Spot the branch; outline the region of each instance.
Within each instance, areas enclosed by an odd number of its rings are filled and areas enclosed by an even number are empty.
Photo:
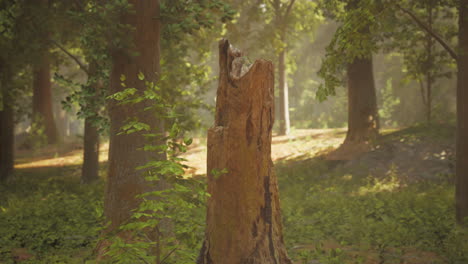
[[[395,5],[402,11],[411,17],[416,23],[416,24],[429,34],[440,43],[455,61],[457,61],[458,57],[455,51],[451,48],[449,44],[445,42],[445,40],[441,37],[434,31],[417,17],[414,13],[409,10],[404,8],[397,4]]]
[[[295,3],[295,0],[291,0],[288,5],[284,15],[283,18],[286,19],[290,12],[294,3]]]
[[[162,264],[166,262],[165,261],[170,255],[176,251],[179,247],[175,247],[177,248],[172,249],[161,261]]]
[[[89,75],[89,71],[87,67],[75,56],[68,51],[61,45],[57,42],[51,39],[49,39],[50,42],[61,50],[77,63],[82,71],[83,71],[88,75]]]

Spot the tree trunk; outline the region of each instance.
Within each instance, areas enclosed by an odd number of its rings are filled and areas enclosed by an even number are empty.
[[[457,126],[456,149],[456,213],[457,219],[460,224],[468,217],[468,0],[459,0],[459,42],[457,86]],[[466,221],[464,224],[468,224]]]
[[[378,135],[378,127],[379,129],[377,110],[376,96],[373,73],[372,56],[367,57],[369,58],[355,58],[354,61],[347,66],[348,82],[348,129],[344,145],[351,143],[354,144],[358,144],[365,143],[374,138]]]
[[[89,67],[88,80],[88,88],[93,95],[92,97],[88,98],[87,106],[86,110],[93,113],[85,118],[84,135],[83,148],[84,146],[81,183],[88,184],[98,180],[99,164],[99,134],[98,129],[94,123],[93,125],[93,117],[98,115],[99,106],[96,99],[98,90],[102,88],[99,81],[91,81],[96,79],[97,68],[98,66],[96,62],[91,62]]]
[[[118,102],[112,101],[109,103],[110,131],[109,166],[104,211],[106,217],[111,223],[107,231],[114,230],[132,216],[132,209],[136,208],[140,202],[135,196],[149,190],[150,186],[144,179],[143,171],[135,169],[139,166],[143,165],[152,160],[164,159],[164,155],[157,155],[151,152],[140,150],[148,142],[142,134],[149,132],[142,132],[118,135],[122,126],[131,118],[136,118],[141,122],[148,124],[153,128],[163,129],[162,121],[158,120],[153,112],[142,110],[149,106],[149,102],[144,101],[136,104],[119,105]],[[138,73],[143,73],[146,81],[156,82],[160,71],[160,36],[159,1],[149,0],[130,0],[135,12],[129,12],[123,16],[120,22],[136,29],[129,34],[132,38],[134,46],[133,50],[117,50],[113,52],[113,67],[110,78],[110,90],[111,94],[124,90],[120,79],[123,74],[126,78],[125,83],[127,87],[135,88],[140,92],[146,89],[144,82],[138,79]]]
[[[277,182],[271,158],[271,134],[274,118],[274,71],[272,63],[264,60],[257,60],[245,75],[235,74],[241,71],[236,64],[236,58],[241,56],[240,52],[231,49],[228,40],[222,40],[219,45],[220,61],[220,74],[217,95],[215,126],[208,131],[208,146],[207,161],[208,189],[209,195],[205,239],[197,264],[233,264],[248,263],[277,264],[292,263],[288,258],[283,240]]]
[[[279,110],[280,114],[279,127],[279,135],[288,135],[290,131],[289,105],[289,100],[287,80],[286,63],[286,48],[284,48],[279,55],[278,69],[279,77]]]
[[[44,127],[47,140],[49,144],[55,144],[57,141],[57,130],[53,114],[52,105],[52,98],[50,69],[50,65],[49,61],[48,54],[44,54],[38,63],[34,64],[33,81],[33,118],[37,121],[39,120]]]
[[[427,54],[427,70],[426,74],[427,90],[427,94],[426,98],[427,100],[426,111],[426,115],[427,123],[429,124],[431,123],[432,107],[432,87],[434,79],[433,80],[432,71],[433,66],[434,68],[433,47],[433,40],[431,35],[426,33],[427,37],[427,42],[426,46]],[[431,31],[433,27],[433,9],[431,4],[429,4],[428,9],[428,26]]]
[[[14,168],[14,112],[12,104],[13,104],[8,87],[10,85],[11,77],[10,72],[2,68],[2,76],[0,85],[2,94],[2,108],[0,112],[0,178],[0,182],[4,182],[12,175]]]
[[[99,137],[98,128],[93,124],[89,117],[85,119],[84,134],[84,146],[83,159],[81,181],[84,184],[88,184],[98,180],[99,162]]]
[[[428,73],[426,77],[427,77],[427,91],[426,99],[427,97],[426,114],[426,118],[427,124],[431,124],[432,114],[432,74],[430,73]]]

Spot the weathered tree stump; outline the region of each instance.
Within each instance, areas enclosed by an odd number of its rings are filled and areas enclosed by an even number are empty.
[[[208,130],[208,145],[207,162],[208,190],[209,194],[205,240],[197,264],[237,264],[246,263],[279,264],[292,263],[288,258],[283,240],[277,181],[271,158],[271,150],[272,128],[274,120],[274,69],[271,61],[257,60],[250,68],[245,64],[245,60],[240,51],[232,48],[226,39],[219,42],[220,66],[219,86],[217,93],[216,114],[214,127]]]

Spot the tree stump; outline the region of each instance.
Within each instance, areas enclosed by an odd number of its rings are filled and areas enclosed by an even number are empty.
[[[283,241],[282,228],[277,181],[271,158],[271,150],[272,128],[274,120],[274,69],[271,62],[259,59],[249,68],[241,52],[232,48],[226,39],[219,42],[220,68],[219,84],[217,94],[215,125],[208,130],[207,176],[209,195],[205,239],[197,264],[239,264],[243,263],[280,264],[290,264]]]

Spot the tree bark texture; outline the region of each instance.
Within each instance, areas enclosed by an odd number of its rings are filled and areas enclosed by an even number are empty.
[[[271,156],[272,127],[274,120],[274,69],[271,62],[258,59],[244,75],[240,74],[235,62],[242,56],[239,51],[231,48],[228,40],[223,40],[219,43],[220,65],[219,85],[217,95],[215,125],[208,132],[208,148],[207,159],[208,191],[210,195],[208,202],[206,234],[197,264],[237,264],[246,263],[279,264],[292,263],[288,258],[283,240],[278,189]],[[221,173],[226,169],[228,173]]]
[[[51,85],[50,66],[48,54],[44,54],[40,59],[34,66],[33,77],[33,117],[34,119],[38,118],[45,129],[45,133],[49,144],[53,144],[57,142],[57,130],[53,114],[52,105],[52,94]]]
[[[91,115],[85,118],[84,135],[84,140],[83,145],[84,149],[83,154],[83,161],[82,168],[81,183],[88,184],[93,182],[99,179],[99,134],[98,129],[94,123],[93,125],[93,115]],[[96,100],[98,89],[102,89],[98,80],[93,82],[88,84],[90,89],[94,94],[92,98],[89,98],[89,102],[87,102],[87,109],[97,116],[99,107]],[[88,80],[93,80],[97,71],[97,62],[91,62],[89,68],[89,73]]]
[[[347,66],[348,84],[348,129],[344,145],[348,143],[363,143],[375,138],[378,134],[379,125],[377,111],[376,94],[374,82],[372,59],[372,55],[367,58],[355,58],[354,61]]]
[[[158,120],[152,111],[142,111],[151,104],[145,101],[135,104],[120,105],[112,100],[109,104],[110,128],[110,140],[108,176],[104,210],[105,215],[111,222],[108,231],[114,230],[127,220],[133,214],[131,210],[136,208],[140,202],[135,196],[149,190],[150,186],[144,179],[142,171],[137,171],[136,167],[143,165],[152,160],[163,159],[165,155],[159,155],[146,151],[140,150],[143,146],[149,143],[141,132],[124,135],[118,135],[123,125],[131,118],[137,118],[139,122],[146,123],[152,127],[163,129],[162,121]],[[141,93],[146,89],[144,81],[139,80],[137,76],[139,72],[143,73],[146,81],[156,82],[160,71],[160,38],[159,1],[149,0],[131,0],[134,12],[130,12],[122,16],[120,23],[131,25],[135,30],[128,34],[133,40],[133,50],[121,49],[113,52],[113,67],[110,79],[110,90],[111,94],[124,90],[120,77],[124,74],[126,87],[134,87]]]
[[[279,133],[281,135],[288,135],[290,132],[289,104],[289,94],[287,81],[286,62],[286,48],[284,48],[279,55],[278,69],[279,77],[279,110],[280,114]]]
[[[458,59],[457,104],[457,126],[456,149],[456,213],[458,222],[460,223],[468,217],[468,0],[459,0],[459,50]]]
[[[8,66],[2,64],[2,73],[0,86],[2,94],[2,104],[3,106],[0,112],[0,176],[0,182],[4,182],[12,175],[14,168],[14,114],[12,97],[8,88],[10,84],[11,78],[10,72],[3,68]]]

